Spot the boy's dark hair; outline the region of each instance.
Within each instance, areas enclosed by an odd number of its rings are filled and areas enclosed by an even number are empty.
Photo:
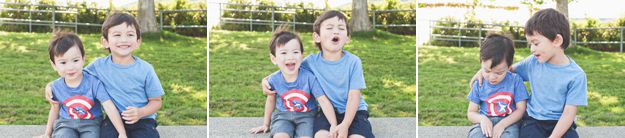
[[[544,36],[550,40],[554,41],[557,35],[560,34],[563,40],[562,46],[561,44],[562,49],[566,49],[570,42],[570,33],[569,22],[567,18],[561,13],[551,8],[547,8],[549,9],[544,9],[537,12],[527,21],[525,28],[525,35],[533,35],[534,31]]]
[[[491,59],[492,62],[490,68],[492,68],[498,65],[503,61],[507,63],[508,67],[512,65],[514,57],[514,44],[512,40],[508,37],[502,35],[496,34],[488,34],[485,39],[482,43],[480,47],[480,62],[483,62],[487,60]]]
[[[341,20],[345,21],[346,25],[347,33],[348,36],[350,36],[350,30],[349,23],[346,16],[342,13],[338,11],[334,10],[327,10],[329,11],[325,11],[318,17],[317,17],[313,25],[313,32],[319,34],[320,34],[321,27],[321,23],[326,20],[331,18],[338,17],[340,21]],[[321,50],[322,50],[321,45],[320,43],[315,42],[316,46]]]
[[[127,13],[118,12],[114,12],[108,16],[102,25],[101,31],[102,33],[102,37],[108,41],[108,33],[110,28],[114,26],[121,25],[119,24],[125,23],[128,25],[132,25],[135,29],[137,37],[137,40],[141,39],[141,33],[138,22],[137,22],[133,16]],[[106,49],[110,52],[110,47]]]
[[[288,26],[284,25],[282,25],[277,29],[275,30],[269,45],[270,51],[273,56],[275,56],[276,48],[276,47],[285,45],[285,44],[294,39],[296,39],[298,42],[300,46],[301,53],[305,52],[304,51],[304,50],[301,39],[300,39],[299,35],[298,35],[294,32],[289,31]]]
[[[74,46],[78,47],[81,53],[81,54],[83,58],[85,54],[84,49],[82,42],[79,37],[75,34],[70,32],[66,32],[58,31],[53,33],[55,34],[54,35],[52,39],[50,40],[49,45],[48,52],[49,50],[49,57],[52,62],[55,63],[55,57],[57,56],[61,56],[67,52],[68,50]]]

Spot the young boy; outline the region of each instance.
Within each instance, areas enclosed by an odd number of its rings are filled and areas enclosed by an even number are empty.
[[[526,22],[525,33],[527,40],[530,45],[532,54],[522,61],[514,65],[511,70],[523,78],[524,81],[529,81],[531,92],[527,107],[527,112],[523,118],[520,137],[524,138],[545,137],[559,137],[574,138],[579,137],[575,129],[576,126],[574,122],[577,111],[577,106],[587,106],[587,84],[586,75],[582,69],[576,64],[574,60],[564,54],[564,50],[569,46],[570,34],[569,21],[564,15],[553,9],[544,9],[536,13]],[[479,72],[474,78],[481,80],[482,76]]]
[[[278,66],[280,70],[270,76],[268,81],[271,86],[272,90],[277,91],[277,95],[267,95],[264,118],[264,122],[263,126],[251,129],[250,133],[267,132],[271,121],[271,135],[274,137],[284,138],[293,137],[302,137],[313,138],[313,132],[314,115],[317,110],[317,100],[325,115],[334,115],[334,111],[330,102],[326,97],[322,89],[314,75],[309,71],[305,69],[300,69],[300,65],[303,57],[304,48],[298,35],[292,32],[286,31],[287,27],[283,26],[275,32],[269,46],[271,62]],[[336,119],[332,116],[329,123],[336,127]],[[279,110],[273,113],[275,107]]]
[[[130,15],[126,13],[113,13],[107,17],[102,26],[102,36],[101,41],[104,48],[108,50],[111,54],[106,57],[97,59],[87,66],[85,70],[89,73],[99,78],[103,83],[105,87],[122,116],[125,121],[125,129],[129,137],[148,137],[152,138],[159,137],[157,130],[156,112],[160,109],[162,104],[161,97],[164,93],[160,81],[157,76],[152,65],[131,53],[141,45],[141,34],[137,21]],[[117,137],[118,133],[113,128],[110,118],[106,118],[101,125],[101,133],[100,137],[104,138]]]
[[[506,138],[517,138],[519,135],[519,126],[518,122],[522,117],[525,111],[526,101],[529,97],[525,86],[521,77],[513,73],[509,72],[508,68],[512,65],[514,56],[514,44],[512,40],[504,36],[496,34],[489,34],[483,42],[480,48],[480,53],[481,71],[487,81],[482,82],[485,87],[478,87],[479,83],[475,82],[468,96],[469,104],[467,114],[469,121],[475,124],[469,131],[468,138],[483,138],[490,137],[497,138],[501,137]]]
[[[49,113],[47,125],[44,137],[83,137],[92,138],[99,137],[100,133],[100,122],[102,118],[102,106],[115,126],[115,132],[120,134],[119,137],[126,137],[125,129],[116,107],[111,100],[101,81],[93,76],[83,72],[84,58],[84,50],[83,45],[79,37],[73,33],[61,32],[56,32],[49,44],[49,54],[51,66],[62,77],[52,82],[51,89],[54,93],[54,100],[59,102],[52,105]]]
[[[316,114],[314,127],[315,137],[327,137],[331,134],[338,134],[339,137],[363,137],[372,138],[374,137],[368,117],[368,106],[361,95],[361,90],[366,88],[363,73],[362,66],[360,58],[344,50],[343,47],[349,40],[350,33],[347,18],[341,12],[330,10],[322,13],[315,21],[313,25],[313,38],[316,45],[322,52],[310,55],[303,60],[302,67],[312,71],[319,82],[327,97],[332,103],[336,112],[335,115],[338,121],[337,129],[332,129],[332,124],[327,120],[328,116],[324,114]],[[263,79],[263,92],[266,94],[275,94],[275,92],[271,91],[266,79]]]

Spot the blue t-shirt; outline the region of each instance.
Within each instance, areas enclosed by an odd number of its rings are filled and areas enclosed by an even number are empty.
[[[57,101],[61,104],[59,113],[61,119],[87,119],[91,120],[101,118],[102,114],[102,108],[101,103],[110,100],[110,98],[103,85],[101,81],[83,71],[83,77],[80,83],[77,87],[73,88],[67,86],[65,82],[64,77],[60,77],[60,78],[52,82],[51,87],[53,95],[54,95],[53,100]]]
[[[305,58],[301,67],[312,71],[317,78],[328,99],[330,100],[336,112],[341,114],[345,112],[346,108],[349,90],[358,90],[365,89],[366,87],[363,74],[362,66],[360,58],[344,50],[343,51],[344,55],[337,61],[329,61],[322,58],[323,52],[320,52],[316,54],[312,54]],[[367,110],[368,105],[361,96],[358,106],[358,110]]]
[[[148,98],[154,98],[162,96],[164,92],[160,82],[151,64],[134,56],[135,62],[128,65],[124,65],[114,64],[112,61],[112,56],[110,55],[106,57],[97,59],[87,66],[86,69],[89,73],[99,78],[104,84],[106,89],[120,113],[126,110],[126,108],[130,106],[139,107],[144,107],[148,102]],[[149,118],[156,119],[156,113],[143,118]]]
[[[517,75],[510,72],[507,72],[504,79],[499,83],[495,85],[490,84],[487,80],[483,81],[482,87],[479,87],[478,81],[475,82],[467,98],[472,102],[478,104],[480,107],[480,114],[488,116],[505,116],[511,113],[516,110],[516,103],[520,101],[526,100],[529,98],[528,93],[521,77]]]
[[[530,55],[529,57],[514,65],[516,73],[523,78],[524,81],[529,81],[531,92],[527,107],[528,115],[538,120],[559,120],[564,110],[564,106],[567,105],[583,106],[587,105],[587,82],[586,75],[582,69],[571,59],[567,56],[570,63],[566,65],[555,65],[547,63],[540,64],[534,55]]]
[[[279,112],[286,112],[290,111],[299,112],[308,112],[317,110],[317,104],[316,97],[324,96],[324,93],[312,72],[302,68],[300,68],[297,78],[294,82],[287,82],[280,71],[271,75],[268,80],[272,90],[276,90],[277,93],[276,98],[276,107]]]

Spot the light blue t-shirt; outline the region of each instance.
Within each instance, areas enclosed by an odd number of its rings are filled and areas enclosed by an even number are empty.
[[[126,66],[112,63],[112,55],[103,58],[99,58],[94,61],[85,68],[89,73],[99,78],[104,83],[105,87],[120,113],[126,110],[126,108],[130,106],[139,107],[144,107],[148,102],[148,98],[154,98],[162,96],[164,92],[160,82],[154,70],[152,65],[145,61],[144,61],[137,57],[133,56],[135,62]],[[149,118],[156,119],[156,113],[143,118]]]
[[[349,90],[358,90],[365,89],[366,87],[363,74],[362,66],[360,58],[344,50],[343,49],[344,56],[337,61],[328,61],[322,57],[323,52],[312,54],[305,58],[301,67],[312,71],[317,78],[328,99],[330,100],[336,112],[341,113],[345,113]],[[357,110],[368,110],[368,106],[361,95]]]
[[[91,120],[101,118],[102,114],[102,108],[101,103],[110,100],[110,98],[103,85],[98,79],[90,75],[83,71],[83,77],[80,83],[77,87],[73,88],[67,86],[65,82],[64,77],[60,77],[60,78],[52,82],[51,87],[53,95],[54,95],[53,100],[60,102],[60,109],[59,114],[61,119],[86,119]]]
[[[564,105],[587,106],[587,80],[586,75],[582,69],[570,58],[566,56],[570,63],[566,65],[554,65],[546,62],[542,64],[539,63],[534,55],[530,55],[529,57],[514,65],[516,73],[523,78],[524,81],[529,81],[531,92],[527,107],[528,115],[538,120],[559,120],[564,110]]]
[[[317,110],[317,103],[316,98],[325,95],[314,74],[306,69],[300,68],[297,78],[294,82],[287,82],[280,71],[271,75],[268,80],[271,86],[272,90],[276,90],[277,93],[276,98],[276,107],[279,112],[286,112],[290,111],[297,112],[308,112]]]
[[[483,81],[482,87],[479,87],[479,82],[475,81],[471,90],[467,97],[470,101],[479,105],[480,107],[480,114],[488,116],[506,116],[516,110],[516,103],[520,101],[526,100],[529,98],[528,93],[521,77],[511,72],[507,72],[504,79],[499,83],[495,85],[490,84],[488,81]]]

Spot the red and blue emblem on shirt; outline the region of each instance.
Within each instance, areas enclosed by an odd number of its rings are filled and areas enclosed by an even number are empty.
[[[285,108],[289,111],[302,112],[309,112],[310,110],[307,106],[307,102],[308,102],[310,98],[309,94],[301,90],[293,89],[294,90],[290,90],[285,93],[281,95]]]
[[[63,106],[65,106],[71,119],[92,119],[94,118],[90,110],[94,105],[93,101],[83,96],[77,95],[78,96],[73,96],[67,99],[63,102]]]
[[[487,112],[489,116],[504,116],[508,114],[511,114],[513,110],[512,109],[511,105],[513,100],[513,96],[511,92],[497,92],[486,99],[487,105]]]

